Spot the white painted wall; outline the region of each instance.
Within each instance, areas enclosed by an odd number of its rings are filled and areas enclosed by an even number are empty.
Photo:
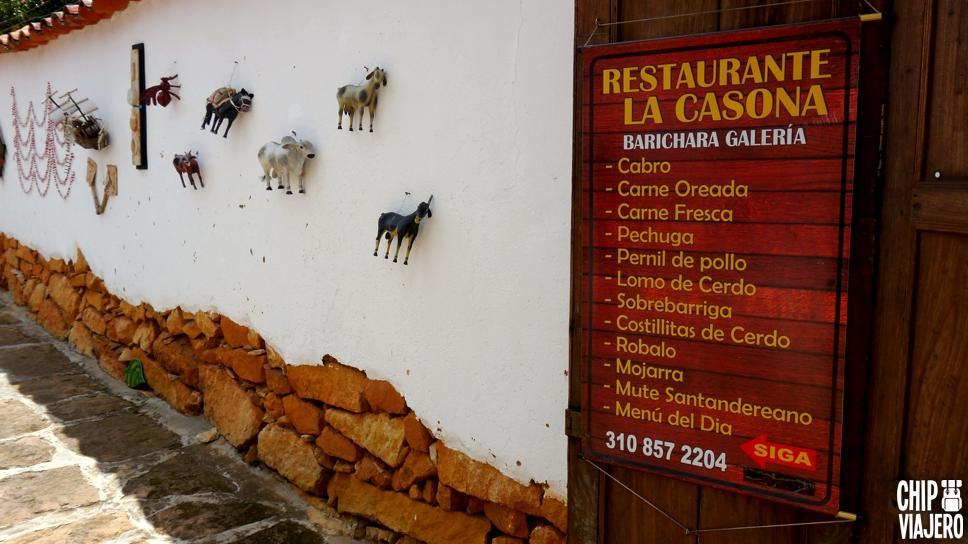
[[[97,103],[114,142],[98,153],[75,147],[78,178],[66,202],[52,188],[46,198],[22,193],[12,159],[0,184],[0,229],[52,257],[72,257],[78,246],[112,291],[132,302],[147,301],[156,308],[214,309],[258,330],[291,362],[318,363],[324,352],[395,384],[418,414],[449,443],[523,481],[548,482],[556,496],[565,494],[566,452],[563,419],[567,391],[573,4],[554,0],[470,2],[372,0],[366,4],[305,0],[283,2],[170,0],[135,2],[113,17],[32,51],[0,56],[0,123],[9,145],[13,137],[9,87],[15,85],[22,116],[29,100],[41,102],[47,80],[60,90],[76,88]],[[148,85],[177,71],[183,100],[166,108],[148,108],[149,171],[136,171],[130,161],[127,102],[130,45],[145,42]],[[315,142],[320,153],[307,171],[307,196],[265,191],[256,154],[261,145],[291,130]],[[424,223],[409,267],[372,257],[377,216],[399,207],[405,190],[413,193],[403,212],[434,193],[433,218]],[[362,65],[385,67],[388,77],[372,134],[336,130],[336,87],[363,79]],[[205,96],[228,81],[235,60],[240,61],[233,83],[255,92],[254,109],[237,121],[226,140],[199,129]],[[110,201],[104,216],[96,216],[83,176],[86,157],[118,166],[120,195]],[[173,154],[198,149],[207,188],[183,191],[171,164]]]

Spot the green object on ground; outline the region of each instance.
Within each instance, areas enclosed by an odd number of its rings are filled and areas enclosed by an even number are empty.
[[[129,387],[134,389],[146,386],[147,384],[144,374],[143,365],[141,361],[136,359],[130,361],[124,373],[125,378],[125,382]]]

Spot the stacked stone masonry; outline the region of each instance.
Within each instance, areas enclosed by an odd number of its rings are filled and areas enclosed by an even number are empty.
[[[323,499],[341,512],[371,520],[386,528],[369,527],[367,536],[389,542],[443,544],[560,544],[566,541],[567,511],[565,503],[547,495],[539,484],[522,485],[487,464],[478,462],[436,440],[389,382],[368,379],[365,373],[324,355],[322,365],[288,365],[256,332],[219,314],[175,309],[159,312],[147,304],[133,305],[108,292],[103,282],[92,273],[80,251],[74,261],[47,260],[30,248],[0,233],[0,287],[9,290],[17,303],[28,307],[33,318],[53,335],[68,342],[80,352],[97,359],[104,371],[121,381],[130,360],[141,360],[149,387],[181,413],[205,416],[247,461],[267,465],[306,493]]]

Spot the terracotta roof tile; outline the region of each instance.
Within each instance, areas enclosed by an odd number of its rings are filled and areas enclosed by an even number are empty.
[[[36,21],[32,21],[23,27],[5,34],[0,34],[0,53],[9,53],[26,50],[40,46],[76,29],[96,23],[103,19],[109,18],[118,12],[126,8],[132,0],[82,0],[77,4],[68,4],[61,10],[56,11]]]

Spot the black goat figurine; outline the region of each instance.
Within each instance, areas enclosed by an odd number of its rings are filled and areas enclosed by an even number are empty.
[[[427,202],[421,202],[413,213],[405,216],[392,212],[387,212],[380,215],[378,222],[378,230],[374,255],[378,255],[381,237],[385,235],[387,244],[385,259],[389,257],[390,246],[394,237],[398,240],[393,262],[397,262],[398,255],[404,238],[409,239],[404,265],[407,265],[413,243],[418,234],[420,222],[425,217],[432,217],[430,206],[434,195],[431,195]]]

